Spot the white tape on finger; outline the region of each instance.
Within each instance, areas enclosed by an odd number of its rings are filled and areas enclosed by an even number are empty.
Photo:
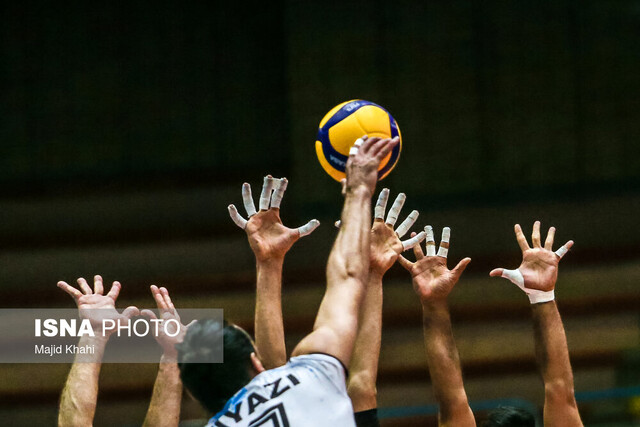
[[[338,220],[334,222],[334,226],[339,229],[341,225],[341,220]]]
[[[439,248],[437,255],[438,256],[446,258],[448,254],[449,244],[451,231],[449,227],[444,227],[443,229],[442,236]]]
[[[262,191],[260,196],[259,205],[260,210],[268,210],[274,183],[274,179],[269,176],[264,177]]]
[[[276,182],[271,200],[271,208],[280,208],[281,203],[289,181],[285,178],[281,178],[283,179],[276,180]]]
[[[363,143],[365,141],[361,138],[358,138],[354,143],[355,146],[359,148]]]
[[[231,218],[236,225],[242,229],[246,229],[247,220],[244,219],[238,212],[236,207],[233,204],[228,206],[228,210]]]
[[[531,304],[536,304],[551,301],[555,299],[554,290],[548,291],[543,291],[532,289],[526,288],[524,282],[524,277],[519,269],[511,270],[503,269],[502,277],[507,279],[518,286],[520,289],[526,293],[529,299]]]
[[[400,212],[406,199],[406,195],[404,193],[400,193],[396,198],[387,216],[386,223],[393,226],[397,221]]]
[[[354,155],[356,155],[358,152],[358,148],[357,146],[353,146],[350,148],[349,155],[349,156]]]
[[[303,237],[313,232],[320,224],[320,223],[317,219],[313,219],[306,224],[298,228],[297,230],[300,236]]]
[[[399,238],[403,237],[413,225],[416,221],[419,215],[419,213],[417,210],[413,210],[409,215],[401,224],[396,230],[396,234],[397,234]]]
[[[375,207],[374,214],[374,218],[384,220],[384,216],[389,195],[389,188],[383,188],[380,193]]]
[[[402,242],[403,247],[403,251],[405,251],[412,248],[421,242],[426,238],[426,232],[422,231],[415,236]]]
[[[435,246],[435,242],[433,228],[429,225],[425,226],[426,238],[426,255],[429,256],[434,256],[436,255]]]
[[[252,198],[251,186],[247,183],[244,183],[242,187],[242,193],[243,203],[246,211],[249,218],[256,214],[256,210],[254,202]]]
[[[565,246],[567,245],[564,245],[559,248],[559,249],[555,251],[555,254],[560,258],[562,258],[567,253],[569,249]]]

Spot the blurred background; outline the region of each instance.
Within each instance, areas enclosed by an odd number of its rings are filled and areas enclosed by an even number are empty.
[[[236,2],[112,2],[73,4],[14,2],[1,5],[0,224],[0,307],[73,307],[73,301],[54,284],[97,274],[124,283],[119,305],[153,306],[149,284],[166,285],[178,307],[221,307],[229,319],[253,330],[254,260],[243,233],[228,219],[227,204],[241,205],[240,186],[246,179],[257,193],[265,173],[291,180],[281,211],[285,224],[296,227],[315,217],[324,225],[296,245],[286,260],[283,296],[288,350],[310,329],[324,288],[324,269],[342,202],[338,185],[320,167],[313,148],[319,119],[335,104],[358,97],[387,107],[399,123],[405,144],[399,163],[384,183],[393,193],[406,192],[405,212],[420,209],[419,226],[452,227],[451,263],[470,255],[473,260],[451,297],[452,316],[468,394],[480,420],[486,408],[505,403],[540,409],[544,391],[536,369],[528,301],[514,285],[487,276],[492,267],[516,267],[521,257],[512,230],[518,221],[529,235],[534,220],[558,227],[557,245],[574,238],[576,246],[563,261],[556,294],[568,337],[579,405],[586,425],[640,425],[640,226],[640,0],[481,1],[355,1],[332,2],[277,0],[255,5]],[[385,280],[384,328],[378,391],[384,426],[435,425],[435,410],[422,343],[420,307],[406,273],[396,265]],[[58,400],[69,365],[0,365],[0,417],[5,425],[55,425]],[[140,425],[144,417],[158,365],[105,365],[102,372],[95,426]],[[193,421],[207,416],[186,396],[181,418]]]

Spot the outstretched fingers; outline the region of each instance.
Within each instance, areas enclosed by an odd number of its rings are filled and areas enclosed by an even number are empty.
[[[259,209],[262,211],[268,210],[270,202],[274,184],[274,178],[270,175],[266,175],[263,180],[263,185],[259,201]]]
[[[401,224],[396,230],[396,234],[397,234],[399,238],[403,237],[414,224],[418,218],[419,217],[419,213],[417,210],[413,210],[408,216]]]
[[[435,246],[435,241],[434,234],[432,226],[428,225],[424,228],[426,235],[426,255],[429,256],[434,256],[436,255]]]
[[[394,226],[397,221],[400,212],[404,204],[407,196],[403,193],[399,193],[394,202],[387,216],[386,223],[392,226]]]
[[[553,245],[554,241],[555,231],[556,231],[555,227],[551,227],[548,231],[547,237],[545,241],[544,248],[547,250],[552,250]]]
[[[83,293],[74,287],[70,285],[63,281],[58,281],[57,286],[71,296],[72,298],[77,299],[83,296]]]
[[[533,226],[532,239],[532,243],[534,248],[541,248],[541,239],[540,228],[541,224],[540,221],[535,221]]]
[[[119,281],[114,281],[111,288],[108,293],[107,296],[114,300],[115,301],[118,297],[121,289],[121,285]]]
[[[94,278],[94,293],[98,295],[102,295],[103,293],[103,280],[101,276],[99,275],[95,275]]]
[[[524,252],[530,249],[530,248],[522,230],[521,226],[519,224],[515,224],[514,229],[516,236],[517,241],[523,253]]]
[[[88,285],[86,280],[83,278],[79,278],[78,277],[77,282],[80,288],[85,295],[89,295],[94,293],[93,292],[89,285]]]
[[[471,261],[471,258],[467,257],[463,259],[451,270],[451,272],[457,281],[468,265]]]
[[[389,188],[383,188],[380,193],[377,200],[374,211],[374,218],[377,219],[384,220],[384,216],[389,195]]]
[[[287,178],[276,179],[276,180],[271,201],[271,207],[279,209],[286,190],[288,185],[288,181]]]
[[[403,247],[403,251],[416,247],[416,246],[419,247],[421,242],[425,239],[426,235],[427,234],[423,231],[422,231],[416,235],[411,234],[413,236],[406,240],[401,242]]]
[[[231,218],[236,225],[242,229],[245,229],[248,221],[245,219],[239,214],[235,205],[232,204],[228,206],[228,208],[229,214]]]
[[[249,218],[256,214],[256,210],[254,202],[252,196],[251,188],[250,184],[245,182],[242,186],[242,193],[243,203],[246,211]]]
[[[444,227],[442,232],[442,236],[437,256],[445,258],[447,258],[448,254],[450,238],[451,231],[449,227]]]

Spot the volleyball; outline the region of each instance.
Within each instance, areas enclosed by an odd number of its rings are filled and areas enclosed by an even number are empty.
[[[338,181],[345,178],[345,168],[350,148],[357,139],[365,135],[371,137],[392,138],[398,136],[400,140],[398,145],[381,161],[378,172],[378,179],[380,180],[386,177],[395,166],[398,161],[402,147],[402,140],[398,124],[388,111],[382,107],[370,101],[357,99],[341,103],[333,108],[324,116],[319,125],[316,142],[316,154],[323,169],[333,178]]]

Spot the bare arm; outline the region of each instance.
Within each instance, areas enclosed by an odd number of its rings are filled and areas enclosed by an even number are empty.
[[[427,360],[435,397],[439,405],[439,426],[475,426],[475,420],[468,403],[468,399],[464,388],[458,351],[453,336],[447,298],[464,270],[470,261],[470,257],[461,260],[453,270],[449,270],[446,266],[449,237],[449,228],[444,229],[440,249],[436,255],[432,228],[428,225],[425,229],[427,236],[427,255],[425,256],[420,246],[413,246],[417,261],[413,263],[400,256],[400,262],[412,275],[414,288],[420,299],[423,310],[423,329]]]
[[[284,226],[280,218],[280,205],[288,184],[287,178],[277,179],[267,176],[264,180],[260,201],[259,211],[256,212],[249,184],[244,182],[242,192],[245,208],[249,217],[248,221],[240,217],[234,204],[229,206],[230,216],[238,226],[246,231],[249,243],[256,258],[256,271],[255,344],[259,356],[265,368],[270,369],[284,365],[287,359],[285,343],[281,301],[282,272],[285,255],[295,242],[301,237],[310,234],[320,223],[315,219],[300,227],[293,229]]]
[[[405,221],[394,231],[394,227],[406,196],[401,192],[396,199],[385,222],[384,217],[389,190],[385,188],[380,193],[375,210],[375,220],[371,230],[370,249],[370,266],[367,286],[360,314],[358,331],[353,352],[352,360],[349,367],[350,373],[348,385],[348,392],[353,404],[354,412],[359,412],[377,408],[377,397],[376,384],[381,341],[383,292],[382,285],[382,280],[385,273],[395,262],[402,251],[409,249],[420,242],[426,235],[422,232],[417,236],[403,242],[399,239],[404,236],[418,218],[418,211],[412,211]]]
[[[149,408],[142,426],[155,427],[177,427],[179,423],[183,387],[180,377],[180,373],[177,363],[177,350],[175,345],[183,341],[188,326],[183,325],[166,288],[162,287],[151,286],[151,291],[157,305],[161,319],[166,320],[174,319],[178,321],[180,326],[180,333],[174,336],[166,335],[164,328],[159,328],[159,334],[154,337],[163,350]],[[151,310],[142,310],[141,314],[150,319],[158,318]],[[176,331],[171,330],[171,335]]]
[[[327,289],[319,309],[313,332],[303,339],[294,350],[293,355],[307,354],[320,352],[330,354],[339,359],[345,366],[349,366],[357,331],[360,306],[364,297],[369,265],[369,242],[371,223],[370,215],[371,205],[370,199],[377,181],[377,171],[379,163],[398,142],[398,140],[371,138],[353,147],[346,165],[347,179],[345,185],[345,202],[341,217],[342,224],[330,255],[327,266]]]
[[[128,319],[138,314],[138,309],[134,307],[129,307],[120,315],[115,309],[115,302],[119,294],[121,287],[120,283],[114,282],[111,289],[107,295],[103,295],[103,285],[102,278],[97,275],[94,279],[94,289],[92,289],[83,278],[78,279],[79,290],[64,282],[58,282],[58,286],[73,297],[78,306],[81,318],[89,319],[94,330],[95,337],[83,336],[79,341],[79,346],[94,345],[95,354],[89,355],[76,355],[61,395],[58,423],[59,427],[72,426],[92,426],[97,402],[99,376],[102,359],[109,335],[103,336],[100,326],[103,319]]]
[[[499,276],[509,279],[528,295],[532,306],[536,357],[545,387],[544,426],[583,426],[575,399],[573,377],[565,332],[555,301],[554,291],[557,278],[559,261],[573,245],[573,241],[569,241],[554,253],[552,249],[556,229],[551,226],[543,247],[540,235],[540,221],[534,223],[532,238],[533,247],[530,247],[519,224],[515,225],[516,238],[523,253],[523,261],[517,270],[510,270],[499,268],[491,271],[490,276]]]

